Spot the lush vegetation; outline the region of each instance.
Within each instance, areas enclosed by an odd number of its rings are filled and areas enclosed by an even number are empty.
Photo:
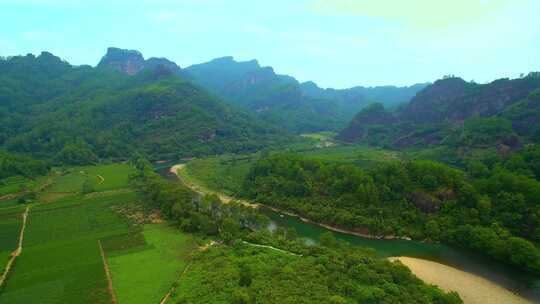
[[[144,152],[154,158],[176,158],[227,152],[251,151],[289,139],[288,135],[267,124],[259,122],[249,114],[226,105],[196,86],[180,79],[172,72],[162,68],[147,69],[132,77],[109,69],[93,68],[86,66],[74,67],[49,53],[43,53],[39,56],[19,56],[0,60],[0,145],[12,152],[30,154],[38,158],[51,159],[57,163],[73,165],[93,164],[99,159],[127,159],[136,151]]]
[[[142,191],[147,202],[160,209],[162,213],[175,221],[182,230],[222,239],[226,243],[212,246],[196,254],[191,267],[183,275],[172,299],[178,303],[310,303],[317,302],[340,303],[355,302],[388,303],[462,303],[456,293],[445,294],[435,287],[427,286],[411,274],[407,268],[375,257],[370,250],[354,248],[336,241],[330,233],[321,239],[321,245],[309,246],[297,239],[294,231],[277,230],[273,235],[265,229],[266,220],[253,209],[235,204],[222,204],[217,197],[207,196],[201,197],[178,183],[172,183],[153,173],[144,159],[136,162],[138,173],[132,176],[133,183]]]
[[[539,104],[540,98],[540,73],[532,73],[519,79],[501,79],[488,84],[477,84],[453,77],[439,80],[418,93],[409,103],[397,109],[388,110],[381,104],[374,104],[365,108],[356,115],[348,126],[337,136],[341,140],[399,149],[428,146],[449,148],[461,160],[473,149],[497,148],[503,153],[520,148],[525,143],[538,142]]]
[[[187,187],[167,180],[155,173],[149,163],[142,158],[136,161],[137,173],[131,176],[133,185],[142,192],[145,200],[161,211],[163,215],[177,222],[182,230],[189,233],[198,233],[211,236],[220,235],[227,240],[234,239],[242,229],[257,229],[266,225],[266,221],[253,209],[233,202],[229,204],[223,204],[216,195],[207,195],[201,198],[197,194]]]
[[[355,113],[370,102],[380,101],[390,106],[409,101],[424,85],[417,85],[409,87],[378,87],[370,88],[358,87],[340,90],[330,89],[322,89],[312,82],[300,84],[297,80],[289,76],[276,74],[271,67],[261,67],[257,61],[237,62],[231,57],[217,58],[209,62],[188,67],[186,71],[196,83],[232,104],[240,106],[252,111],[261,119],[296,133],[311,132],[330,130],[338,130],[345,126]]]
[[[301,247],[302,256],[298,256],[284,250],[257,247],[247,243],[237,242],[231,246],[220,246],[201,253],[195,258],[195,262],[183,278],[174,299],[178,303],[350,303],[462,303],[456,293],[444,294],[435,287],[426,285],[412,275],[406,267],[373,257],[366,251],[337,243],[331,236],[326,235],[321,241],[327,246]],[[278,235],[271,238],[284,238]]]
[[[540,251],[534,243],[540,240],[538,236],[540,207],[537,198],[540,193],[540,182],[534,178],[540,158],[540,147],[533,147],[505,161],[488,164],[480,162],[472,162],[467,173],[439,163],[428,161],[386,162],[366,171],[354,165],[329,163],[293,155],[275,155],[258,161],[245,179],[244,195],[258,202],[296,212],[313,220],[360,232],[378,235],[406,236],[421,239],[439,240],[478,251],[531,272],[540,273]]]
[[[133,233],[122,236],[115,236],[103,242],[106,250],[114,287],[119,303],[138,304],[159,303],[172,286],[178,279],[190,260],[189,253],[195,249],[195,244],[191,236],[180,232],[174,227],[163,224],[146,224],[138,237]]]
[[[17,258],[6,283],[0,291],[0,303],[111,303],[111,292],[108,288],[100,246],[102,247],[111,271],[114,291],[120,303],[140,303],[159,302],[177,280],[189,260],[189,253],[196,247],[192,236],[183,234],[162,220],[158,213],[140,202],[140,196],[130,188],[129,178],[135,171],[131,165],[123,163],[62,169],[56,168],[48,175],[35,182],[41,184],[35,191],[36,198],[30,209],[21,256]],[[8,258],[17,245],[25,206],[3,202],[0,205],[0,271],[5,267]]]
[[[98,244],[99,239],[122,231],[127,232],[129,225],[110,209],[111,204],[122,203],[136,199],[133,193],[127,193],[95,198],[85,198],[79,197],[54,204],[41,205],[33,207],[30,213],[26,230],[23,254],[19,257],[0,296],[0,303],[55,303],[59,301],[67,303],[110,303],[110,294],[107,289],[107,283]]]
[[[0,150],[0,181],[6,178],[16,176],[29,177],[33,177],[46,174],[48,170],[48,167],[46,163],[41,161],[35,160],[31,158],[18,155],[11,154]]]

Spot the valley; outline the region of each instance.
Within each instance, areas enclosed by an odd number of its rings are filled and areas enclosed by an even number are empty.
[[[323,50],[341,43],[340,53],[355,47],[358,39],[335,39],[321,44],[322,35],[297,35],[302,43],[292,43],[292,35],[285,51],[252,60],[240,44],[227,50],[225,37],[187,56],[197,39],[166,39],[158,34],[151,48],[126,49],[97,44],[66,61],[67,49],[57,47],[35,54],[0,56],[0,304],[195,304],[199,303],[226,304],[320,303],[341,304],[473,304],[540,303],[540,74],[531,59],[525,66],[530,72],[499,79],[491,78],[512,74],[468,65],[463,77],[483,76],[484,82],[468,81],[452,74],[436,78],[443,66],[424,63],[420,53],[410,52],[406,61],[415,61],[414,69],[404,70],[394,58],[404,55],[392,49],[391,57],[359,52],[352,57],[331,56]],[[205,18],[174,14],[167,7],[162,14],[149,9],[145,18],[161,23],[159,28],[183,28],[176,35],[193,28],[163,25],[171,21],[196,19],[212,27]],[[278,26],[270,30],[234,23],[234,33],[257,32],[261,37],[283,32]],[[263,63],[299,48],[303,52],[269,66]],[[335,21],[336,25],[366,17],[347,5],[352,16]],[[110,24],[98,34],[107,40],[120,30]],[[326,66],[318,81],[310,81],[312,66]],[[182,40],[186,51],[175,54],[166,45]],[[421,43],[426,53],[449,48]],[[223,51],[238,51],[240,60],[232,56],[214,58]],[[329,79],[339,79],[348,86],[328,87]],[[327,54],[310,64],[306,59],[317,52]],[[311,5],[310,14],[320,14],[322,3]],[[197,26],[197,38],[213,31]],[[392,64],[383,70],[378,55]],[[94,65],[81,63],[91,53]],[[45,5],[47,1],[32,1],[28,6]],[[148,6],[137,2],[128,11]],[[430,82],[418,80],[417,73],[422,73]],[[260,39],[254,45],[270,50]],[[279,71],[297,72],[297,78]],[[20,35],[31,41],[32,32]],[[377,39],[387,40],[383,30]],[[158,28],[149,27],[135,36]],[[406,28],[406,19],[397,22]]]
[[[302,218],[289,212],[251,202],[250,206],[258,208],[271,219],[271,228],[281,227],[285,229],[293,228],[304,241],[310,244],[317,242],[322,234],[328,231],[332,231],[338,239],[343,240],[357,246],[363,246],[375,249],[377,256],[385,258],[402,257],[409,257],[413,259],[403,258],[407,262],[412,261],[418,274],[431,283],[458,291],[467,294],[466,303],[485,303],[481,300],[489,298],[489,303],[535,303],[540,300],[539,277],[526,272],[516,270],[502,263],[470,251],[452,247],[435,242],[387,239],[384,235],[375,237],[328,226],[324,224],[314,223],[308,219]],[[239,157],[235,163],[229,157],[195,160],[176,168],[181,179],[189,182],[190,187],[204,192],[218,194],[226,202],[233,200],[230,196],[219,194],[219,190],[232,194],[240,188],[232,183],[216,183],[222,181],[242,180],[248,172],[241,163],[249,162],[249,156]],[[343,153],[333,153],[336,148],[329,148],[330,151],[316,150],[303,153],[318,156],[334,155],[333,161],[344,162]],[[369,155],[369,150],[364,147],[348,147],[349,151],[359,150],[364,151],[364,155]],[[453,275],[441,276],[436,274],[439,268],[449,271]],[[383,156],[389,152],[374,150],[370,152]],[[393,158],[379,157],[377,161],[392,161]],[[350,153],[349,157],[353,157],[358,154]],[[240,198],[238,201],[249,204]],[[463,284],[453,284],[458,281]],[[208,189],[209,185],[214,188]],[[438,262],[429,264],[433,261]]]

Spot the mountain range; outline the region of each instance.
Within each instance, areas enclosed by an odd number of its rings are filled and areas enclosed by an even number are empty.
[[[388,86],[368,88],[364,87],[356,87],[349,89],[321,89],[313,82],[301,83],[291,76],[277,74],[272,67],[263,67],[255,60],[241,62],[235,61],[233,57],[224,57],[215,59],[205,63],[193,65],[183,69],[179,68],[175,63],[163,58],[152,58],[145,60],[140,52],[131,50],[123,50],[115,48],[109,48],[107,53],[98,65],[99,68],[110,68],[132,76],[147,68],[161,66],[170,69],[182,79],[191,81],[207,90],[224,101],[247,110],[264,120],[294,133],[312,132],[326,130],[338,130],[344,127],[352,118],[354,114],[371,102],[379,102],[391,107],[407,102],[420,90],[428,84],[420,84],[409,87],[400,87]]]
[[[365,108],[354,117],[349,126],[340,132],[338,138],[346,142],[367,143],[397,148],[417,147],[442,144],[452,146],[471,147],[506,146],[514,148],[528,142],[537,142],[540,138],[539,126],[540,120],[540,73],[534,72],[524,77],[516,79],[500,79],[487,84],[478,84],[455,77],[450,77],[436,81],[416,94],[408,104],[393,110],[387,109],[381,104],[374,104]]]
[[[0,61],[0,145],[9,151],[33,155],[39,158],[57,158],[61,161],[71,163],[84,163],[99,158],[125,158],[137,151],[147,154],[153,158],[174,158],[230,152],[252,151],[290,139],[290,135],[280,129],[261,121],[246,111],[230,106],[192,83],[181,79],[182,71],[170,62],[151,59],[142,61],[139,53],[109,49],[108,54],[97,68],[86,66],[74,66],[45,51],[38,56],[31,55],[11,57]],[[118,58],[130,58],[126,61]]]

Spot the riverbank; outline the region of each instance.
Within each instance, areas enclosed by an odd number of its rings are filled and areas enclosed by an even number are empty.
[[[491,280],[489,275],[485,277],[478,275],[482,273],[474,274],[441,264],[434,263],[480,279],[480,281],[462,279],[462,275],[449,273],[440,276],[448,278],[455,278],[467,283],[459,290],[450,284],[443,283],[440,287],[450,290],[455,290],[459,293],[470,291],[475,291],[478,283],[488,287],[484,287],[483,295],[486,295],[479,300],[473,295],[468,296],[469,300],[465,301],[466,304],[485,303],[511,303],[536,303],[536,301],[531,302],[520,296],[516,295],[509,291],[515,288],[522,288],[517,284],[508,284],[508,282],[502,284],[496,280]],[[346,230],[315,222],[294,213],[285,211],[280,209],[260,204],[256,204],[246,201],[241,201],[242,203],[247,204],[251,207],[268,209],[278,218],[285,218],[289,217],[300,223],[304,223],[312,225],[321,229],[333,231],[340,234],[347,235],[363,242],[382,242],[383,251],[392,248],[403,246],[409,248],[402,252],[392,249],[387,256],[406,256],[410,254],[413,256],[423,256],[427,253],[423,251],[420,255],[418,249],[413,249],[417,243],[427,247],[426,243],[410,242],[411,241],[400,242],[399,238],[393,237],[385,237],[367,234],[360,232]],[[218,196],[226,203],[235,199],[220,193],[207,189],[199,184],[197,180],[193,180],[185,170],[185,165],[178,165],[170,168],[170,172],[177,176],[185,184],[193,190],[202,194],[214,194]],[[439,272],[436,268],[422,267],[433,275],[439,276]],[[439,285],[435,280],[430,280],[427,276],[423,277],[419,274],[417,276],[429,283]],[[505,299],[511,299],[508,301],[491,301],[491,295]],[[370,243],[361,245],[363,246],[377,248],[382,246]],[[459,265],[454,256],[448,264],[451,265]],[[414,265],[410,268],[415,273],[421,273],[420,267],[413,269]],[[417,259],[422,262],[433,263],[427,260]],[[440,259],[441,253],[434,254]],[[394,241],[388,241],[388,239],[398,239]],[[314,240],[319,236],[313,236]],[[433,252],[426,254],[433,255]],[[404,258],[405,261],[410,258]],[[449,251],[445,251],[444,255]]]
[[[456,291],[461,297],[465,304],[527,304],[531,302],[492,282],[484,278],[446,265],[422,259],[405,257],[388,258],[393,261],[399,261],[410,269],[419,278],[427,283],[436,285],[446,291]]]
[[[275,212],[287,215],[292,217],[296,217],[306,223],[314,224],[335,232],[356,236],[369,239],[376,239],[393,240],[395,239],[411,241],[411,237],[402,237],[390,235],[376,235],[345,229],[314,221],[292,212],[283,210],[275,207],[247,201],[235,199],[224,194],[207,189],[189,182],[182,178],[181,170],[185,170],[186,164],[177,164],[170,168],[169,172],[177,176],[183,183],[194,191],[200,194],[216,194],[224,203],[228,203],[234,200],[245,206],[253,208],[265,208]]]

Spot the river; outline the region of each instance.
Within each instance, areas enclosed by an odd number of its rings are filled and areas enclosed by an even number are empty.
[[[497,284],[526,299],[533,303],[540,303],[540,277],[517,270],[507,265],[484,256],[472,253],[465,250],[457,249],[441,244],[402,240],[369,239],[353,235],[332,231],[336,238],[358,246],[369,247],[375,249],[376,255],[383,258],[401,256],[419,258],[436,262],[479,276]],[[330,230],[315,224],[305,222],[296,217],[283,214],[265,208],[261,211],[271,219],[271,225],[286,228],[290,227],[294,228],[300,237],[305,239],[309,243],[316,243],[320,235]],[[170,163],[166,163],[156,168],[160,174],[172,179],[177,177],[168,172]]]

